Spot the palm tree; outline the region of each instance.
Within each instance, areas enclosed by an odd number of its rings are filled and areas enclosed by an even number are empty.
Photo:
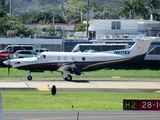
[[[160,20],[159,7],[160,9],[160,0],[146,0],[145,3],[145,5],[149,12],[149,13],[148,17],[151,13],[153,15],[155,19]]]
[[[122,15],[124,15],[130,18],[130,17],[135,18],[139,17],[146,18],[147,16],[146,17],[147,10],[143,2],[143,0],[133,0],[127,1],[129,0],[123,0],[122,2],[124,5],[123,9],[122,7],[119,13],[117,14]]]
[[[153,9],[159,9],[160,5],[160,0],[146,0],[145,3],[146,7],[150,9],[151,12]]]

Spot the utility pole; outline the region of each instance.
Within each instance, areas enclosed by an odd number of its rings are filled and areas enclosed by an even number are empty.
[[[89,39],[89,0],[87,2],[87,26],[86,35],[88,41]]]
[[[83,11],[82,7],[80,12],[81,16],[81,24],[83,21]]]
[[[54,8],[52,12],[53,18],[52,24],[53,22],[53,26],[54,28],[55,20],[55,15]]]
[[[10,0],[10,15],[12,15],[12,0]]]

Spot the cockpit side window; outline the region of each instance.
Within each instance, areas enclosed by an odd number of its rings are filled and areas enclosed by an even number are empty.
[[[46,57],[46,55],[43,55],[44,60]]]
[[[37,59],[45,59],[46,57],[47,56],[43,54],[43,55],[38,56]]]

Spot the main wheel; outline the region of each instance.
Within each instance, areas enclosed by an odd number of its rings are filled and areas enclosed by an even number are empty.
[[[70,75],[67,76],[69,77],[63,78],[67,81],[72,81],[72,76]]]
[[[26,78],[30,81],[32,80],[32,76],[30,75]]]

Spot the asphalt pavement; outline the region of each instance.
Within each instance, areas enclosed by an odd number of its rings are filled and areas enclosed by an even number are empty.
[[[71,81],[73,82],[65,81],[0,81],[0,89],[1,91],[6,90],[33,90],[44,91],[48,91],[53,87],[51,86],[55,85],[58,91],[73,91],[73,90],[78,92],[79,91],[83,91],[83,92],[87,91],[91,91],[112,92],[110,91],[117,92],[133,92],[160,92],[160,82],[153,82],[139,81],[141,82],[135,81]]]
[[[79,111],[74,110],[70,111],[62,110],[63,111],[55,110],[51,110],[53,111],[47,110],[40,110],[28,111],[30,110],[22,111],[12,111],[8,110],[3,112],[3,120],[159,120],[160,118],[160,116],[159,111],[87,111],[83,110]]]

